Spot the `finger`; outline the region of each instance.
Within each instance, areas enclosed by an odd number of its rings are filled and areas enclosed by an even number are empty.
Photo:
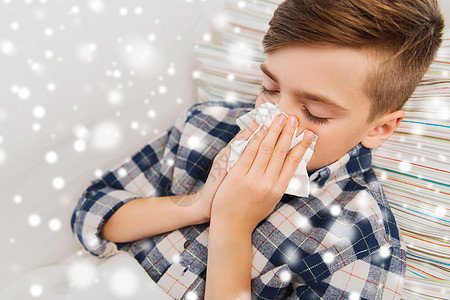
[[[259,147],[262,140],[266,134],[268,130],[267,126],[263,126],[256,131],[254,135],[246,146],[238,160],[235,165],[234,168],[238,174],[246,174],[252,165],[255,158],[258,152]]]
[[[291,144],[293,135],[297,127],[298,121],[295,116],[289,116],[288,122],[283,129],[279,138],[275,146],[273,153],[266,169],[266,173],[279,178],[280,173],[284,163],[289,151],[289,148]]]
[[[259,126],[258,123],[254,120],[251,121],[246,127],[242,128],[230,142],[230,143],[237,140],[246,140],[257,130]]]
[[[281,132],[285,126],[287,117],[282,113],[276,116],[270,127],[266,137],[265,137],[260,146],[251,171],[257,173],[264,173],[271,157],[275,146]]]
[[[252,120],[252,121],[240,130],[235,136],[227,145],[227,146],[220,151],[218,155],[220,155],[221,159],[220,160],[226,165],[228,165],[228,161],[231,155],[232,151],[236,152],[237,150],[238,152],[237,158],[241,153],[242,149],[241,147],[245,147],[245,141],[247,141],[256,131],[259,127],[258,123],[254,120]],[[232,144],[241,140],[244,145],[234,145],[238,148],[232,149]]]
[[[290,181],[294,175],[306,151],[309,147],[314,139],[314,135],[311,131],[307,131],[304,135],[304,139],[298,144],[292,148],[283,165],[280,176],[280,182],[286,183],[285,187],[286,189]]]
[[[227,153],[231,152],[231,144],[236,141],[242,140],[243,141],[248,140],[251,136],[256,130],[259,126],[257,122],[253,119],[248,125],[240,130],[228,143],[225,148],[222,149],[222,153],[227,147]]]
[[[212,172],[217,169],[217,170],[221,170],[225,169],[226,171],[226,166],[231,153],[231,148],[227,145],[227,146],[220,150],[214,159],[211,172]]]
[[[230,141],[226,147],[226,149],[227,147],[230,153],[231,151],[231,144],[232,146],[233,142],[240,141],[245,141],[249,139],[256,131],[259,127],[258,123],[254,120],[252,120],[246,127],[242,128],[242,130],[238,132],[234,138]]]

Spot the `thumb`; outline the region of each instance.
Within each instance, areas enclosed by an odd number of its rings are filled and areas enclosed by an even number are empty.
[[[231,144],[236,141],[241,140],[247,140],[259,126],[257,122],[253,120],[253,121],[236,134],[234,138],[223,148],[220,150],[214,159],[210,172],[211,180],[216,180],[221,182],[227,173],[227,166],[229,158],[231,154]]]
[[[227,146],[218,152],[212,163],[212,165],[206,181],[202,189],[202,193],[206,197],[212,199],[220,185],[226,176],[227,172],[226,168],[230,151]]]
[[[229,143],[228,145],[219,151],[215,158],[211,169],[211,173],[214,174],[215,177],[220,180],[224,178],[227,173],[227,165],[231,152],[231,146]]]

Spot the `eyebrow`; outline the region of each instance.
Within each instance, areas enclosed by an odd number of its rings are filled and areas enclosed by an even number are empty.
[[[307,91],[301,91],[295,88],[292,92],[293,95],[298,98],[305,99],[322,103],[330,105],[342,111],[349,111],[349,110],[339,105],[334,101],[327,97],[326,96],[315,93],[305,92]],[[276,83],[279,84],[279,80],[278,79],[268,68],[263,62],[260,66],[261,71]]]

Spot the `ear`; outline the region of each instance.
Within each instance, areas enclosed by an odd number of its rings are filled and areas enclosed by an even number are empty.
[[[382,117],[375,121],[371,127],[368,134],[362,139],[361,143],[364,147],[369,148],[375,148],[382,144],[386,140],[389,138],[402,121],[406,113],[402,110],[398,110],[391,113],[386,114]]]

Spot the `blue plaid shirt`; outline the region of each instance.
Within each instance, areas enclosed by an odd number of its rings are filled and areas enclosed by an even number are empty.
[[[252,235],[253,251],[251,277],[252,299],[399,299],[403,286],[406,264],[406,248],[381,186],[371,167],[371,150],[359,144],[338,160],[310,175],[311,192],[309,197],[297,197],[285,194],[272,212],[258,224]],[[71,224],[74,234],[85,248],[92,254],[101,257],[109,257],[121,250],[130,252],[147,272],[151,279],[175,299],[189,299],[193,293],[203,300],[205,290],[209,223],[194,225],[128,243],[113,243],[100,237],[102,226],[119,207],[136,198],[142,198],[188,194],[198,191],[206,181],[212,162],[219,150],[226,146],[239,130],[235,120],[255,107],[252,103],[206,102],[193,105],[180,115],[173,126],[155,138],[127,161],[92,182],[80,198],[72,215]],[[201,142],[194,146],[189,140],[193,135]]]

